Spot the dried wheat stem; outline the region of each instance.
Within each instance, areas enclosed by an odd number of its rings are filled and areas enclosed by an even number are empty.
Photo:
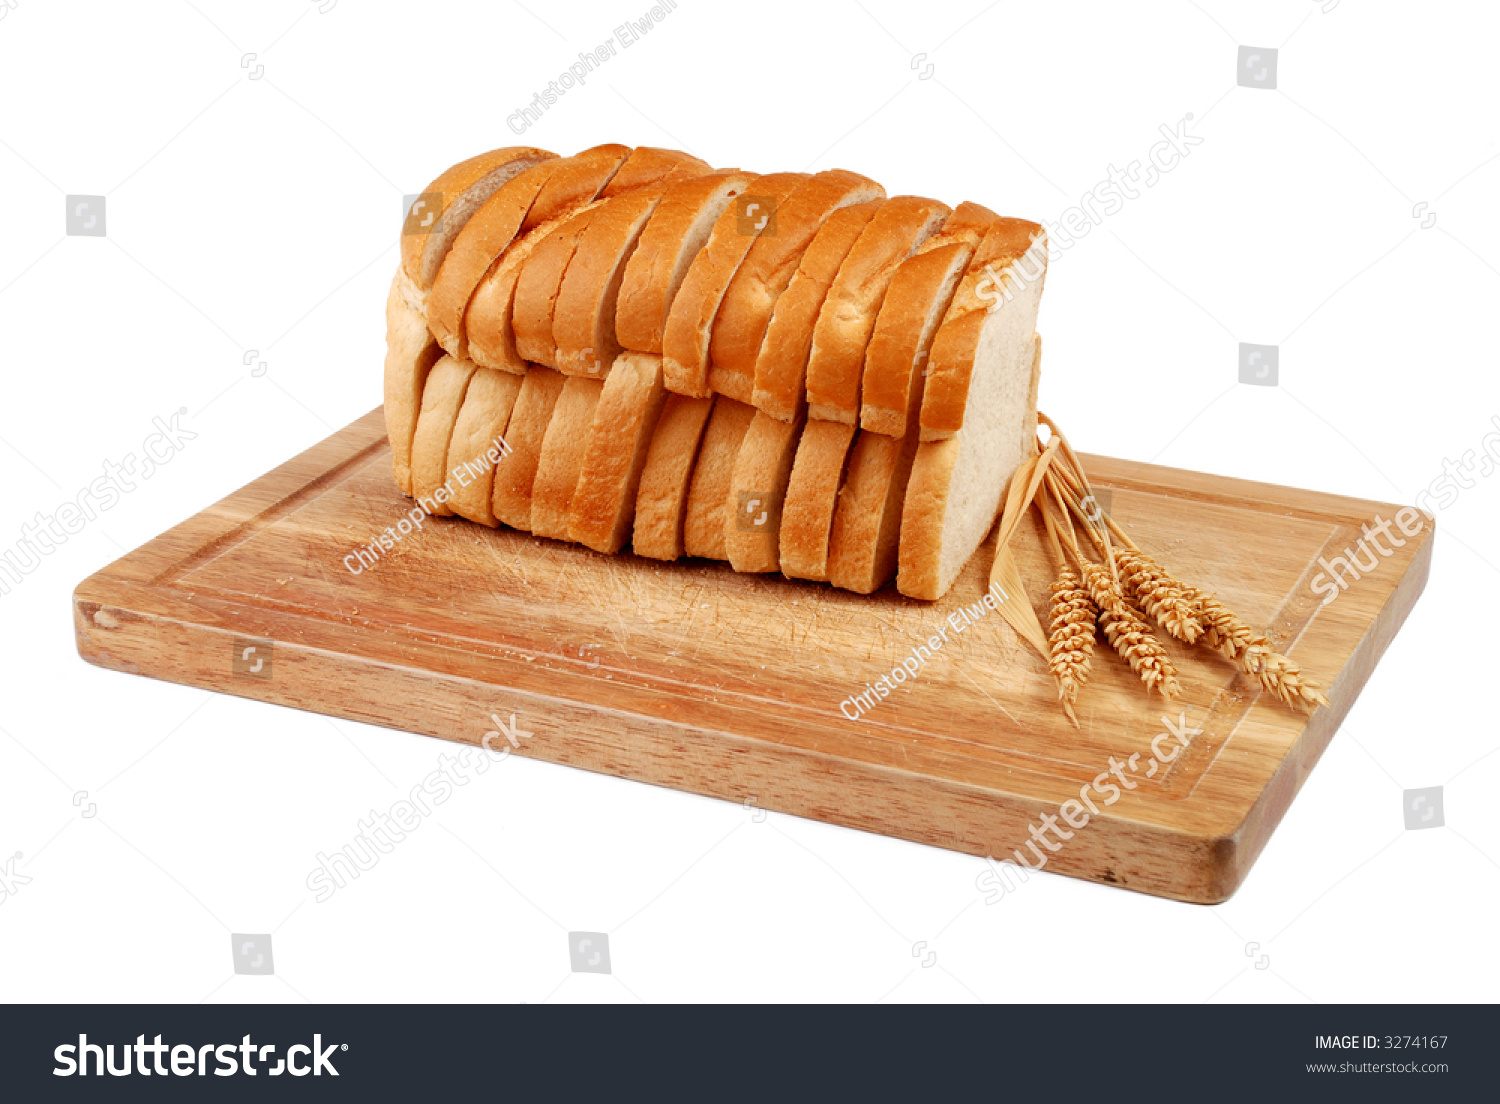
[[[1150,557],[1136,550],[1119,550],[1116,554],[1116,561],[1127,592],[1134,598],[1139,606],[1172,636],[1189,644],[1194,644],[1204,631],[1195,604],[1185,596],[1185,586],[1170,575]]]
[[[1062,508],[1062,512],[1072,531],[1072,516],[1076,516],[1083,530],[1099,550],[1105,566],[1115,586],[1123,592],[1124,586],[1119,574],[1113,547],[1110,542],[1108,530],[1084,511],[1076,495],[1049,472],[1047,476],[1048,484]],[[1081,565],[1085,562],[1075,541],[1073,550]]]
[[[1059,685],[1059,698],[1070,718],[1076,720],[1072,708],[1089,676],[1095,640],[1095,628],[1098,610],[1075,571],[1070,566],[1064,566],[1058,578],[1051,586],[1050,669]]]
[[[1099,624],[1110,644],[1127,662],[1149,689],[1155,689],[1169,700],[1181,693],[1176,670],[1162,645],[1151,632],[1143,616],[1130,606],[1108,571],[1098,563],[1085,562],[1083,574],[1087,592],[1099,609]]]

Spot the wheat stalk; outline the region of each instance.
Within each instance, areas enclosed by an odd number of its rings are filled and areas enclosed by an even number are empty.
[[[1127,662],[1150,690],[1155,689],[1169,700],[1181,693],[1175,668],[1162,645],[1151,632],[1143,616],[1130,606],[1108,571],[1101,565],[1084,560],[1082,565],[1086,589],[1099,610],[1098,622],[1110,644]]]
[[[1155,561],[1137,549],[1130,548],[1116,552],[1116,562],[1127,591],[1144,611],[1172,636],[1188,644],[1194,644],[1205,631],[1196,606],[1185,594],[1186,586],[1170,575]]]
[[[1285,704],[1309,711],[1329,701],[1319,683],[1210,593],[1176,579],[1137,547],[1111,517],[1088,516],[1081,508],[1082,497],[1094,494],[1083,467],[1059,428],[1042,414],[1039,419],[1059,441],[1061,453],[1045,477],[1056,500],[1072,553],[1082,569],[1086,591],[1099,608],[1099,622],[1111,644],[1145,682],[1170,698],[1179,692],[1175,670],[1142,615],[1131,604],[1131,598],[1170,635],[1189,644],[1199,643],[1211,648],[1260,681],[1263,689]],[[1071,529],[1074,515],[1109,567],[1091,563],[1082,555]],[[1121,544],[1112,548],[1112,535]]]
[[[1076,723],[1073,707],[1089,676],[1095,640],[1095,628],[1098,610],[1075,570],[1065,565],[1052,586],[1049,667],[1059,685],[1059,697],[1065,711]]]

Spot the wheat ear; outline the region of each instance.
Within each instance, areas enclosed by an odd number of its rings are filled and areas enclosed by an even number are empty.
[[[1077,723],[1072,708],[1089,677],[1095,641],[1095,627],[1099,611],[1072,567],[1064,566],[1058,578],[1051,586],[1050,660],[1049,667],[1059,686],[1059,698],[1065,711]]]
[[[1286,704],[1309,711],[1330,704],[1320,684],[1302,671],[1299,664],[1275,650],[1267,637],[1257,633],[1212,594],[1177,580],[1139,550],[1112,518],[1104,516],[1101,534],[1088,527],[1097,544],[1109,555],[1107,537],[1112,532],[1125,546],[1109,560],[1115,573],[1123,577],[1125,588],[1170,635],[1189,643],[1200,642],[1217,651],[1260,681],[1263,688]],[[1075,498],[1092,491],[1080,463],[1059,428],[1042,414],[1038,419],[1060,438],[1064,462],[1054,465],[1047,477],[1067,519],[1069,508],[1083,516]],[[1095,566],[1098,576],[1088,573],[1091,566],[1079,556],[1091,594],[1098,602],[1100,589],[1113,582],[1110,574]],[[1130,659],[1120,642],[1128,639],[1124,623],[1111,634],[1107,613],[1101,611],[1100,622],[1115,649]],[[1150,686],[1152,682],[1132,658],[1131,664]],[[1146,636],[1159,652],[1161,646],[1146,632]],[[1126,613],[1133,613],[1128,602],[1121,600]]]
[[[1286,704],[1311,712],[1317,706],[1329,706],[1329,701],[1318,683],[1302,672],[1300,666],[1275,650],[1265,637],[1256,637],[1235,660],[1241,668],[1259,679],[1264,689]]]
[[[1049,641],[1049,667],[1059,685],[1059,698],[1065,713],[1077,728],[1078,722],[1073,707],[1089,676],[1094,646],[1098,611],[1083,586],[1077,572],[1072,569],[1059,536],[1060,525],[1052,517],[1052,500],[1045,491],[1034,501],[1043,519],[1047,538],[1054,556],[1060,566],[1058,578],[1051,586],[1051,617]],[[1066,540],[1078,556],[1076,538],[1071,529],[1071,522],[1063,511],[1062,523],[1067,524]]]
[[[1185,586],[1183,590],[1185,598],[1195,607],[1198,618],[1204,629],[1204,641],[1209,647],[1218,651],[1231,660],[1238,662],[1240,657],[1257,635],[1251,628],[1213,595],[1192,586]]]
[[[1175,579],[1150,557],[1133,548],[1116,551],[1116,562],[1127,591],[1144,611],[1173,637],[1193,645],[1205,631],[1196,606],[1185,595],[1186,586]]]
[[[1099,609],[1099,624],[1110,644],[1127,662],[1150,690],[1155,689],[1169,700],[1181,693],[1175,668],[1162,645],[1151,632],[1143,616],[1130,606],[1106,569],[1099,564],[1083,561],[1084,582],[1089,595]]]
[[[1272,694],[1285,704],[1310,711],[1318,705],[1327,706],[1329,702],[1320,684],[1302,671],[1297,663],[1275,650],[1268,638],[1258,634],[1213,596],[1188,586],[1187,597],[1194,603],[1205,626],[1205,640],[1243,670],[1259,679],[1264,690]]]

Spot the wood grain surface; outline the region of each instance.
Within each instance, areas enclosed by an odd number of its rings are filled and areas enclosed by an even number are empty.
[[[353,556],[414,508],[396,489],[379,409],[86,580],[74,595],[79,654],[100,666],[462,742],[478,744],[498,714],[532,733],[516,753],[1004,860],[1027,851],[1031,830],[1111,767],[1137,756],[1134,784],[1080,827],[1045,850],[1047,870],[1188,901],[1221,902],[1237,889],[1423,588],[1431,559],[1431,520],[1326,606],[1311,585],[1327,559],[1359,544],[1362,524],[1395,517],[1400,507],[1097,457],[1083,459],[1097,485],[1111,489],[1111,513],[1139,544],[1184,579],[1212,590],[1326,684],[1332,705],[1308,717],[1282,706],[1216,656],[1165,641],[1182,674],[1184,697],[1169,705],[1145,690],[1102,644],[1072,728],[1044,665],[993,612],[957,630],[952,615],[982,598],[992,551],[983,547],[943,601],[919,603],[888,588],[868,597],[775,576],[736,574],[725,564],[600,555],[582,547],[450,518],[429,518],[365,567]],[[948,639],[894,693],[854,721],[846,702],[946,627]],[[1054,570],[1029,521],[1013,544],[1039,614]],[[1153,741],[1180,717],[1202,733],[1149,778]],[[236,661],[250,645],[271,662],[255,674]]]

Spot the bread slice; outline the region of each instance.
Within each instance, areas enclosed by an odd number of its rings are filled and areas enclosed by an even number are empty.
[[[566,378],[550,368],[533,366],[526,373],[506,430],[506,438],[510,451],[504,461],[497,466],[494,479],[493,513],[499,522],[516,529],[530,532],[534,484],[545,436]]]
[[[519,281],[513,324],[519,351],[530,360],[551,365],[569,374],[600,375],[607,372],[619,347],[615,340],[613,319],[619,278],[640,230],[660,197],[663,180],[677,180],[709,170],[706,164],[681,152],[642,147],[634,151],[600,194],[600,203],[580,210],[571,225],[578,235],[570,241],[568,224],[549,237],[525,264]],[[572,336],[580,339],[566,364],[552,330],[563,285],[582,248],[582,272],[573,282],[570,306],[573,321]],[[634,193],[644,189],[650,194],[637,200]],[[599,348],[606,337],[609,348]],[[596,220],[604,221],[594,230]]]
[[[467,342],[464,332],[464,316],[475,289],[495,262],[514,239],[526,214],[547,179],[567,158],[538,163],[503,186],[477,211],[457,237],[439,269],[426,301],[427,324],[440,344],[452,355],[462,358],[467,356]]]
[[[402,268],[398,267],[389,292],[386,306],[387,350],[384,367],[384,416],[392,452],[394,477],[403,495],[411,495],[411,449],[420,411],[424,386],[431,368],[444,352],[429,332],[423,313],[420,290]]]
[[[454,241],[437,274],[426,303],[429,327],[445,349],[457,357],[468,355],[464,316],[477,287],[517,236],[524,233],[528,223],[535,226],[591,200],[613,178],[630,151],[628,147],[615,144],[595,147],[572,157],[554,159],[536,164],[502,186],[476,211]]]
[[[652,214],[627,262],[618,295],[615,320],[617,340],[624,348],[659,355],[662,351],[663,332],[669,308],[691,264],[702,249],[718,217],[755,175],[732,169],[670,185]]]
[[[826,581],[831,529],[855,428],[841,423],[809,420],[803,428],[787,489],[780,527],[780,563],[782,573],[791,578]]]
[[[659,355],[626,352],[616,358],[596,405],[571,506],[568,537],[599,552],[616,553],[630,536],[642,472],[667,395]]]
[[[447,455],[455,424],[476,367],[470,362],[444,356],[432,366],[424,386],[421,409],[412,445],[412,494],[429,513],[445,517],[453,512],[447,505],[451,490]]]
[[[783,173],[756,177],[716,221],[706,244],[692,262],[669,311],[663,335],[663,361],[668,390],[701,398],[710,393],[708,378],[711,331],[726,290],[758,235],[772,225],[778,210],[795,187],[808,178],[806,173]]]
[[[493,490],[495,469],[508,450],[504,435],[523,382],[522,376],[476,367],[454,426],[446,462],[452,494],[447,505],[452,513],[491,527],[499,525],[493,511]]]
[[[828,580],[837,587],[868,595],[883,586],[897,570],[903,508],[918,445],[917,421],[923,394],[924,371],[929,346],[973,250],[998,217],[983,207],[966,203],[957,208],[942,228],[898,269],[886,296],[865,360],[861,422],[873,422],[875,429],[863,428],[855,439],[835,513],[829,545]]]
[[[887,201],[871,220],[845,259],[820,311],[814,330],[806,375],[809,418],[857,425],[861,382],[866,350],[888,287],[899,265],[936,231],[951,211],[939,201],[902,195]]]
[[[385,414],[392,451],[395,478],[403,493],[411,494],[410,456],[424,385],[430,368],[442,354],[427,325],[427,290],[452,243],[474,211],[503,184],[540,163],[555,159],[555,154],[531,147],[509,147],[473,158],[449,169],[428,186],[420,206],[415,203],[402,229],[401,260],[387,300],[387,352],[384,371]]]
[[[726,290],[711,332],[709,385],[714,391],[748,404],[753,398],[756,362],[777,301],[790,282],[806,249],[831,215],[839,209],[885,198],[885,189],[873,180],[845,170],[835,169],[818,173],[792,189],[776,212],[776,231],[757,236]]]
[[[884,201],[878,200],[840,209],[831,216],[808,245],[787,288],[777,301],[756,361],[752,402],[757,408],[784,422],[801,421],[805,408],[805,374],[816,320],[836,275],[853,245]]]
[[[1031,347],[1047,265],[1047,239],[1038,223],[1001,217],[989,229],[975,253],[933,341],[920,416],[922,441],[933,441],[953,437],[965,425],[968,403],[982,373],[998,371],[1013,379],[1024,375],[1031,356]]]
[[[402,269],[423,292],[430,288],[454,240],[477,208],[490,198],[502,185],[539,162],[555,158],[556,154],[533,147],[505,147],[469,159],[451,167],[429,184],[408,214],[401,237]]]
[[[757,410],[737,453],[728,500],[729,508],[726,531],[727,557],[735,570],[741,572],[774,572],[780,569],[780,528],[782,509],[802,428],[801,421],[785,422]]]
[[[932,341],[972,257],[987,230],[1000,217],[978,204],[961,203],[938,231],[898,268],[891,282],[867,350],[862,384],[860,423],[863,430],[903,438],[920,409],[920,397]]]
[[[552,334],[553,311],[563,278],[583,233],[599,208],[609,201],[602,200],[586,206],[547,235],[532,251],[521,267],[516,283],[512,320],[516,352],[527,361],[557,367],[558,353]]]
[[[643,146],[634,149],[613,179],[599,194],[599,198],[610,198],[661,183],[669,183],[705,175],[713,171],[710,165],[698,158],[681,151]]]
[[[829,541],[828,580],[834,586],[864,594],[873,593],[896,574],[902,510],[918,442],[915,433],[904,439],[861,430],[855,438],[835,512]]]
[[[514,322],[516,294],[521,276],[532,255],[577,215],[590,212],[605,201],[597,200],[589,204],[572,208],[559,217],[541,224],[518,238],[502,256],[477,289],[466,314],[466,330],[471,358],[479,365],[524,375],[531,364],[517,349]],[[555,257],[550,267],[552,272],[558,271]]]
[[[633,551],[638,555],[669,562],[684,555],[684,521],[688,491],[702,441],[715,401],[713,397],[697,398],[669,393],[649,445],[636,497],[632,542]]]
[[[684,521],[684,551],[689,556],[727,560],[726,530],[732,519],[732,505],[729,501],[735,465],[740,446],[754,417],[754,407],[720,396],[715,402],[694,467],[688,491]]]
[[[568,377],[565,382],[546,432],[541,450],[533,489],[531,530],[535,535],[568,541],[572,504],[595,412],[604,385],[601,379]]]
[[[622,350],[616,336],[615,317],[620,284],[630,255],[667,188],[657,185],[613,198],[595,213],[581,235],[558,292],[552,318],[552,336],[557,349],[557,366],[564,374],[602,376]]]
[[[960,432],[946,439],[922,443],[918,446],[902,512],[897,581],[898,590],[909,597],[934,600],[945,594],[996,521],[1011,474],[1035,447],[1037,383],[1041,356],[1041,339],[1033,334],[1022,342],[985,344],[967,396],[968,417]]]
[[[518,234],[525,234],[545,223],[563,216],[596,199],[602,198],[605,191],[618,177],[633,154],[631,147],[613,143],[608,143],[589,148],[566,160],[566,166],[548,180],[522,222]]]

